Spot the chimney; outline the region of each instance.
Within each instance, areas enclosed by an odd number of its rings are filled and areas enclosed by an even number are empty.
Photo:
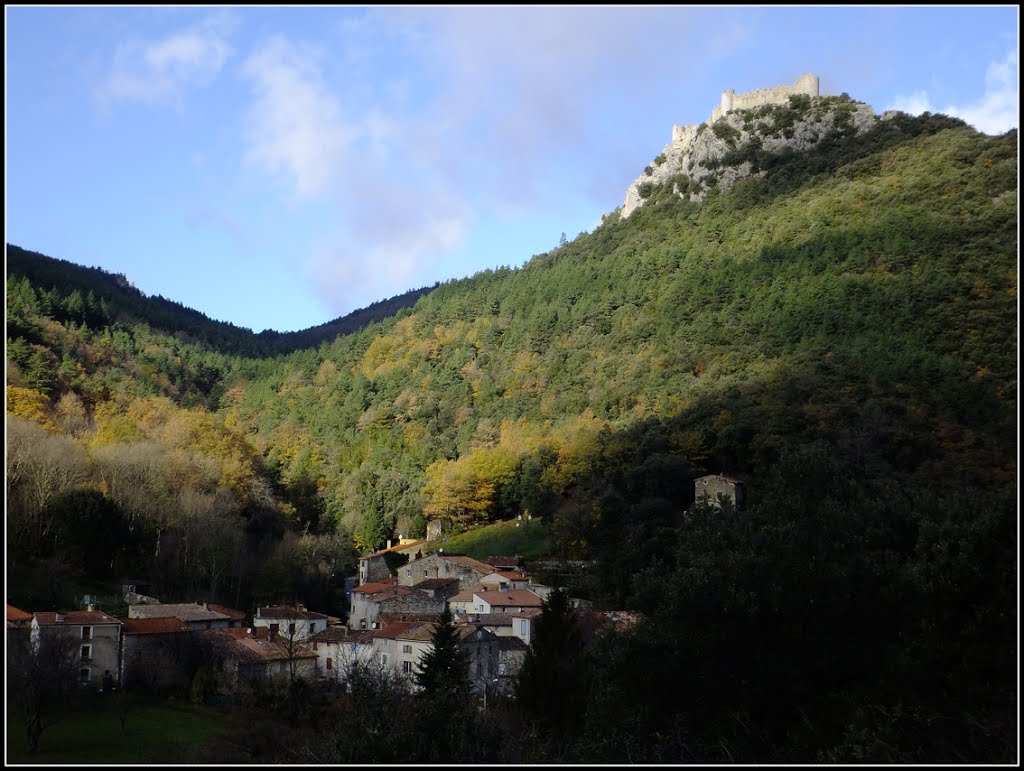
[[[95,605],[94,603],[91,603],[87,604],[87,611],[95,611]]]
[[[203,602],[202,606],[204,610],[208,610],[208,604],[207,602]]]
[[[65,619],[65,617],[63,613],[56,613],[55,615],[55,619],[57,623],[63,623]]]
[[[387,539],[387,547],[388,549],[392,548],[393,544],[393,539],[389,539],[391,538]]]

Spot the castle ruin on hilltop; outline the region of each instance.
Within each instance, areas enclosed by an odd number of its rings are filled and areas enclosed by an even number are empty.
[[[806,74],[801,76],[791,85],[757,89],[737,95],[733,88],[722,92],[720,105],[714,108],[707,123],[712,124],[732,110],[748,109],[771,104],[785,104],[792,95],[819,96],[819,76],[812,74]],[[684,126],[674,125],[672,131],[672,142],[684,141],[696,133],[697,125],[688,124]]]

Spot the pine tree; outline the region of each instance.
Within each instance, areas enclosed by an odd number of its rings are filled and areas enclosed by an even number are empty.
[[[420,662],[420,668],[415,677],[417,685],[422,689],[423,695],[435,700],[451,701],[464,701],[469,695],[468,662],[464,653],[460,648],[451,610],[446,606],[440,616],[432,636],[430,649],[425,653]]]
[[[534,720],[553,738],[569,736],[579,724],[587,701],[587,684],[582,656],[582,636],[575,609],[571,606],[568,595],[563,589],[556,589],[542,604],[542,614],[536,621],[531,642],[517,680],[517,697],[528,718]]]

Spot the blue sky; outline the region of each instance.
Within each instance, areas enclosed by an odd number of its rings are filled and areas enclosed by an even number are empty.
[[[627,187],[670,139],[672,124],[705,121],[723,89],[747,90],[788,83],[807,71],[819,75],[822,93],[847,94],[876,108],[953,113],[989,134],[1017,126],[1019,16],[1015,6],[878,8],[684,7],[387,8],[331,7],[6,7],[5,241],[31,250],[127,275],[142,291],[171,298],[219,319],[254,329],[294,330],[312,326],[408,289],[502,265],[515,266],[598,224],[602,215],[621,205]]]

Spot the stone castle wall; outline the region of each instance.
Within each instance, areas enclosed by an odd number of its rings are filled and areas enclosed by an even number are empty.
[[[737,95],[733,89],[723,91],[720,104],[714,108],[708,121],[710,125],[732,110],[750,109],[771,104],[785,104],[790,96],[800,94],[817,97],[820,89],[819,77],[813,74],[805,74],[797,79],[792,85],[785,85],[769,88],[757,89]],[[684,126],[674,125],[672,131],[672,142],[689,141],[694,136],[698,127],[692,123]]]

